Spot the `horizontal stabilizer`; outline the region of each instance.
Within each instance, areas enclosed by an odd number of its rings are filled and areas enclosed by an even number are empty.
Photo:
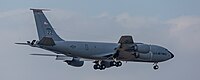
[[[27,43],[16,43],[14,44],[23,45],[30,45]]]
[[[43,56],[51,56],[55,57],[59,55],[51,54],[30,54],[30,55]]]

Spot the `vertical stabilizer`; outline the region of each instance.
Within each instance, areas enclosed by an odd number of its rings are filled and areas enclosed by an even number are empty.
[[[39,40],[42,40],[43,37],[47,37],[51,38],[55,41],[63,41],[63,39],[62,39],[58,36],[48,20],[47,19],[43,12],[43,11],[47,11],[47,9],[29,9],[33,11],[34,16],[36,24],[38,34]]]

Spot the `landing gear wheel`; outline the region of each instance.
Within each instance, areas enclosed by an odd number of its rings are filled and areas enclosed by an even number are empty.
[[[157,65],[156,65],[152,67],[154,68],[152,69],[156,70],[160,67]]]
[[[100,67],[100,70],[104,70],[106,67],[106,66],[102,64]]]
[[[115,66],[117,64],[116,61],[111,61],[110,64],[111,66]]]
[[[118,67],[122,66],[122,62],[121,61],[115,62],[117,61],[111,61],[110,64],[110,66],[114,66]]]
[[[122,66],[122,62],[121,61],[117,61],[119,62],[116,62],[116,67],[118,67]]]
[[[96,64],[92,67],[96,70],[99,69],[100,69],[100,65]]]

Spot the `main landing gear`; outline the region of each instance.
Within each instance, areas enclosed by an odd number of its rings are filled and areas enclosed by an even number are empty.
[[[153,64],[153,66],[154,64],[153,69],[156,70],[160,67],[156,64],[159,64],[157,62]]]
[[[109,62],[99,61],[95,61],[94,63],[96,64],[92,67],[96,70],[98,69],[101,70],[105,70],[107,68],[114,66],[118,67],[122,66],[122,62],[120,61],[116,61],[118,62],[114,61]]]
[[[103,70],[107,67],[104,65],[95,64],[93,67],[95,70],[99,69],[102,70]]]
[[[117,61],[111,61],[110,64],[110,66],[114,66],[118,67],[122,66],[122,62],[121,61],[115,62]]]
[[[103,70],[107,67],[106,66],[105,64],[101,64],[101,62],[100,61],[95,61],[94,63],[96,64],[92,67],[96,70],[99,69],[101,70]]]

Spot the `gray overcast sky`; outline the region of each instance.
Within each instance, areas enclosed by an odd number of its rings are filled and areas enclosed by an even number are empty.
[[[199,46],[200,44],[200,9],[199,0],[0,0],[0,45],[0,55],[1,53],[0,61],[0,79],[3,80],[95,80],[124,80],[128,79],[141,80],[198,80],[200,72],[199,54],[200,50]],[[146,63],[124,63],[122,67],[118,68],[110,68],[103,71],[96,71],[92,69],[93,64],[91,62],[87,62],[82,68],[78,68],[72,67],[60,61],[55,61],[55,58],[51,57],[41,57],[31,56],[28,54],[37,53],[52,53],[44,50],[23,46],[14,45],[15,42],[24,42],[22,41],[37,39],[37,36],[35,24],[32,13],[28,8],[47,8],[53,10],[45,13],[59,35],[66,40],[93,41],[113,42],[117,42],[121,35],[128,34],[134,36],[134,40],[138,42],[142,42],[160,45],[166,47],[176,55],[172,60],[159,64],[161,68],[155,72],[152,68],[152,64]]]

